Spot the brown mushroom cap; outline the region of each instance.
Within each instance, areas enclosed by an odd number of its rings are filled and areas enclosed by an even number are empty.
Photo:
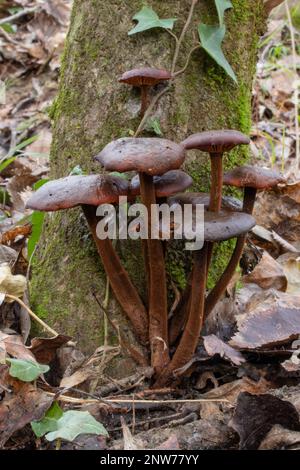
[[[45,184],[34,193],[27,202],[26,207],[36,210],[43,211],[54,211],[71,208],[82,204],[97,206],[101,204],[118,202],[119,196],[124,196],[128,195],[128,182],[125,180],[116,176],[91,175],[87,176],[80,176],[70,176],[56,180],[51,181]]]
[[[243,212],[237,212],[221,210],[221,211],[217,213],[215,212],[205,211],[204,218],[205,218],[204,229],[204,237],[206,241],[215,242],[224,241],[233,238],[235,238],[251,230],[256,224],[255,219],[250,215]]]
[[[255,219],[250,215],[246,213],[227,210],[222,210],[217,213],[206,210],[204,212],[204,240],[208,242],[218,242],[227,240],[238,237],[252,229],[256,224]],[[182,238],[185,239],[185,235],[188,238],[184,230],[182,224],[178,227],[176,223],[176,219],[172,219],[174,220],[173,226],[176,227],[177,234],[182,229]],[[197,231],[195,213],[193,213],[193,232]],[[163,226],[161,225],[162,229],[162,233],[164,233]]]
[[[194,206],[198,204],[201,204],[208,208],[210,201],[210,193],[203,193],[190,192],[186,193],[181,193],[173,195],[168,198],[168,205],[179,204],[182,206],[186,204],[191,204]],[[239,200],[231,196],[222,196],[222,209],[228,210],[239,211],[242,209],[242,202]]]
[[[106,170],[120,172],[135,171],[152,175],[161,175],[170,170],[177,169],[181,166],[185,158],[185,151],[182,145],[173,142],[169,140],[157,138],[121,138],[108,144],[95,158]]]
[[[119,82],[125,83],[130,85],[139,87],[144,86],[153,86],[157,84],[162,81],[170,80],[172,76],[170,72],[166,70],[147,67],[143,68],[135,69],[125,72],[119,80]]]
[[[238,187],[249,187],[257,189],[268,189],[272,188],[276,186],[280,183],[284,183],[286,181],[277,171],[257,167],[249,166],[244,166],[238,167],[224,174],[223,184]]]
[[[242,145],[246,145],[250,143],[250,139],[239,131],[231,130],[218,130],[216,131],[208,131],[194,134],[185,139],[182,143],[186,150],[196,149],[213,154],[223,153],[232,150],[235,146]]]
[[[179,191],[183,191],[189,187],[193,184],[193,179],[186,173],[181,170],[172,170],[167,172],[161,176],[155,176],[153,180],[157,197],[167,197]],[[136,196],[140,195],[140,184],[139,175],[135,175],[132,179],[130,185],[130,195]]]

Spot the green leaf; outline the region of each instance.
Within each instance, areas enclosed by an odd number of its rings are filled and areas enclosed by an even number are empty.
[[[198,26],[198,30],[202,48],[213,58],[218,65],[222,67],[225,72],[230,76],[235,83],[237,83],[237,79],[234,72],[223,53],[221,46],[225,35],[226,30],[225,25],[221,26],[213,26],[202,23]]]
[[[63,415],[63,411],[60,407],[57,402],[54,402],[51,407],[47,412],[42,420],[36,421],[31,422],[31,426],[33,431],[38,438],[41,437],[47,433],[52,432],[57,430],[57,422]]]
[[[73,441],[76,437],[82,434],[92,434],[108,436],[107,432],[103,425],[97,421],[95,419],[89,412],[85,411],[75,411],[71,410],[64,413],[60,419],[56,422],[57,428],[55,431],[47,433],[45,437],[48,441],[52,441],[56,439],[64,439],[69,441]]]
[[[8,158],[4,160],[0,163],[0,173],[16,159],[16,157],[10,157],[12,158]]]
[[[38,135],[35,135],[23,141],[17,145],[12,149],[10,151],[7,155],[6,158],[12,156],[17,152],[24,148],[28,145],[36,141],[39,137]]]
[[[8,23],[5,23],[0,26],[6,33],[11,34],[15,34],[17,30],[17,29],[16,25]]]
[[[84,175],[86,174],[83,169],[82,169],[80,165],[76,165],[71,171],[69,174],[69,176],[76,175]]]
[[[215,0],[215,3],[218,14],[220,27],[221,26],[224,24],[224,14],[227,9],[233,8],[231,1],[227,0]]]
[[[160,125],[160,122],[158,118],[150,118],[147,122],[146,126],[146,130],[148,130],[154,132],[156,135],[161,136],[163,135]]]
[[[33,361],[16,359],[6,359],[10,364],[9,374],[13,377],[15,377],[25,382],[29,382],[33,381],[39,377],[39,375],[48,372],[50,368],[48,365],[43,365]]]
[[[128,32],[128,35],[132,35],[141,32],[154,28],[174,29],[173,28],[176,18],[160,19],[156,12],[152,8],[144,6],[140,11],[133,16],[133,20],[137,21],[138,23],[132,30]]]

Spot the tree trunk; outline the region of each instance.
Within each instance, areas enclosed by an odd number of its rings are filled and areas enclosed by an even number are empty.
[[[51,178],[65,176],[78,164],[88,173],[102,171],[92,158],[111,140],[130,135],[139,125],[139,92],[119,83],[117,79],[124,71],[141,66],[152,66],[170,69],[174,50],[174,40],[166,31],[155,29],[132,36],[126,35],[133,25],[131,18],[141,7],[141,0],[97,0],[75,0],[71,22],[62,63],[60,91],[51,111],[53,120],[54,136],[51,155]],[[179,142],[192,133],[212,129],[225,128],[238,129],[249,134],[251,119],[251,89],[256,60],[259,35],[264,31],[264,18],[263,0],[232,0],[234,8],[226,13],[227,30],[224,51],[238,78],[238,86],[201,50],[194,51],[187,71],[176,79],[175,84],[159,103],[154,112],[160,120],[163,136]],[[105,275],[80,210],[75,209],[47,216],[42,238],[33,265],[33,276],[31,284],[31,299],[33,307],[40,316],[59,331],[75,336],[83,350],[90,351],[101,344],[103,337],[102,318],[97,304],[91,293],[93,287],[99,294],[99,298],[103,301],[105,290]],[[213,1],[200,0],[196,6],[194,17],[180,51],[178,68],[183,67],[190,49],[196,44],[198,20],[212,24],[218,22]],[[118,250],[142,296],[145,294],[142,262],[137,242],[119,242]],[[179,33],[187,17],[191,2],[187,0],[174,0],[166,2],[152,0],[149,4],[163,18],[177,17],[174,32]],[[190,153],[184,169],[194,178],[194,190],[208,190],[209,156]],[[183,287],[185,260],[174,248],[168,256],[169,275],[178,286]],[[247,148],[229,153],[224,160],[227,169],[247,159]],[[126,334],[131,335],[129,326],[120,314],[116,302],[111,295],[110,309]],[[228,246],[224,246],[213,265],[213,272],[219,274],[228,257]]]

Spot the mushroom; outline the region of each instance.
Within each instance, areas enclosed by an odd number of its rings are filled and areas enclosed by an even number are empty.
[[[258,190],[263,190],[275,188],[280,183],[284,183],[285,179],[280,174],[273,170],[249,166],[242,166],[225,173],[223,181],[225,185],[233,186],[244,189],[243,211],[252,215],[256,196]],[[230,260],[225,270],[216,284],[209,294],[206,300],[205,315],[208,316],[224,292],[231,279],[234,274],[243,251],[246,239],[246,235],[242,235],[238,237],[236,245]]]
[[[123,267],[110,239],[100,240],[96,234],[97,219],[96,214],[96,207],[104,203],[114,203],[118,202],[120,196],[124,196],[128,195],[128,182],[121,178],[114,176],[89,175],[91,176],[72,176],[48,182],[36,191],[29,199],[26,206],[34,210],[45,211],[55,211],[81,206],[86,218],[111,286],[114,293],[123,310],[131,322],[134,330],[142,344],[147,344],[148,340],[148,319],[146,310],[135,288],[131,282],[127,273]]]
[[[206,281],[206,270],[205,268],[207,256],[208,243],[224,241],[238,236],[249,231],[255,224],[255,220],[251,215],[240,212],[224,211],[222,210],[217,213],[209,211],[205,211],[204,216],[204,244],[202,249],[194,252],[194,264],[191,285],[191,297],[187,322],[175,353],[167,368],[162,373],[156,382],[156,386],[164,385],[169,382],[175,372],[186,366],[192,358],[197,347],[204,320],[205,287]]]
[[[148,107],[149,103],[149,88],[156,85],[160,82],[170,80],[172,77],[170,72],[166,70],[147,67],[135,69],[125,72],[119,80],[119,82],[128,84],[129,85],[141,88],[141,116],[143,117]]]
[[[165,139],[153,138],[124,138],[111,142],[94,158],[108,170],[121,172],[134,171],[139,172],[141,199],[148,212],[147,224],[148,228],[148,237],[147,241],[149,265],[149,334],[152,358],[152,365],[158,374],[169,362],[168,343],[168,323],[166,279],[164,253],[161,240],[151,238],[151,205],[154,209],[156,205],[155,187],[153,177],[174,169],[178,169],[182,164],[185,158],[185,151],[183,146]]]
[[[179,336],[186,322],[190,303],[191,285],[191,275],[186,287],[170,321],[169,328],[169,339],[170,345],[174,344]],[[204,205],[205,209],[208,210],[210,201],[210,195],[207,193],[201,193],[190,192],[186,193],[180,193],[169,197],[167,201],[170,206],[177,204],[183,206],[186,204],[192,204],[193,206],[200,205]],[[238,199],[228,196],[222,196],[222,209],[234,211],[239,211],[243,208],[241,203]]]
[[[221,206],[223,179],[223,164],[222,160],[224,152],[228,152],[238,145],[247,145],[250,143],[250,139],[239,131],[233,130],[218,130],[214,131],[208,131],[191,135],[185,140],[182,143],[187,150],[196,149],[210,154],[211,166],[211,179],[210,200],[209,211],[217,212],[220,210]],[[212,256],[213,244],[210,244],[208,248],[207,269],[208,270]]]

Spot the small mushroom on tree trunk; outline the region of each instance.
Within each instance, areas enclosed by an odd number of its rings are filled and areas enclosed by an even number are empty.
[[[148,318],[146,310],[138,294],[120,260],[114,248],[110,239],[100,240],[96,234],[96,207],[105,203],[114,203],[118,202],[120,196],[127,196],[129,191],[127,181],[121,178],[114,176],[91,175],[89,176],[71,176],[48,182],[36,191],[27,202],[27,207],[35,210],[44,211],[56,211],[81,206],[85,215],[111,286],[114,293],[123,310],[131,322],[134,330],[141,344],[146,345],[148,342]]]
[[[119,80],[119,82],[124,83],[141,89],[141,117],[143,117],[149,105],[149,88],[156,85],[161,82],[170,80],[172,77],[170,72],[166,70],[147,67],[135,69],[125,72]]]
[[[147,211],[146,225],[148,229],[148,236],[147,240],[149,271],[149,336],[151,351],[151,363],[157,375],[167,366],[169,360],[168,321],[167,291],[165,263],[162,243],[160,239],[152,238],[152,229],[156,229],[153,225],[158,223],[154,177],[179,168],[185,159],[185,150],[182,146],[165,139],[153,138],[124,138],[111,142],[94,158],[108,170],[122,172],[137,171],[139,175],[141,195],[141,199]]]

